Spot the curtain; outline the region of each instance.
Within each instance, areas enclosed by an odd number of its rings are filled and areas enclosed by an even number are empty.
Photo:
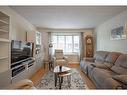
[[[82,60],[84,56],[84,44],[85,46],[84,41],[83,32],[81,32],[80,35],[80,43],[81,41],[80,48],[80,60]]]
[[[52,54],[52,47],[51,36],[51,32],[48,32],[48,50],[49,48],[48,52],[48,56],[49,60],[51,60]]]

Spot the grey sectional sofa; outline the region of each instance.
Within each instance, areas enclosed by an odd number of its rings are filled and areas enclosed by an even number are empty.
[[[94,58],[85,58],[80,62],[80,66],[83,72],[86,73],[89,78],[93,81],[96,86],[96,88],[101,89],[127,89],[127,54],[123,54],[118,52],[99,51],[97,51],[94,56]]]

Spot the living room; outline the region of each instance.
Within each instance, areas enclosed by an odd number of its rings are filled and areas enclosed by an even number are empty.
[[[127,58],[126,51],[127,53],[126,44],[126,30],[127,6],[0,6],[0,52],[1,50],[0,59],[0,89],[43,89],[50,90],[48,89],[58,90],[62,89],[67,90],[79,90],[102,89],[127,89],[126,83],[127,79],[126,74]],[[57,56],[60,58],[64,55],[64,59],[58,60],[57,59],[56,53],[62,53]],[[67,66],[62,66],[63,62],[67,63]],[[65,72],[60,73],[60,69]],[[105,74],[106,77],[101,76]],[[122,65],[119,63],[123,63]],[[121,68],[114,68],[119,67]]]

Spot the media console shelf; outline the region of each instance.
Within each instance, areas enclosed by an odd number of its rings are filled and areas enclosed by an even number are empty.
[[[32,58],[27,58],[27,59],[16,62],[12,64],[11,65],[12,73],[12,77],[14,77],[18,74],[24,71],[25,70],[29,69],[29,66],[30,68],[33,64],[34,66],[34,61],[36,61]]]

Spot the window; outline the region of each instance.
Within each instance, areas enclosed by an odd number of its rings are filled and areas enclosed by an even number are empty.
[[[65,52],[73,52],[73,47],[72,36],[64,36],[66,37],[65,41],[66,39]]]
[[[53,50],[52,48],[54,54],[54,50],[57,49],[63,49],[64,53],[68,54],[69,53],[79,53],[79,35],[73,35],[69,34],[69,36],[66,32],[66,34],[56,35],[57,34],[53,35],[52,34],[52,38]]]
[[[57,39],[58,43],[57,41],[57,48],[62,49],[64,49],[65,42],[64,41],[64,36],[57,36],[58,41]]]
[[[79,50],[79,36],[74,36],[74,52],[80,51]]]

